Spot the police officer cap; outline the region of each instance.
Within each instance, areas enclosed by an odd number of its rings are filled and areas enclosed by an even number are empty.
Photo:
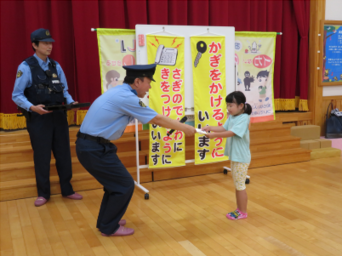
[[[31,33],[31,42],[38,41],[51,42],[55,42],[54,38],[53,40],[49,31],[49,30],[42,28],[36,30]]]
[[[123,66],[123,67],[126,71],[126,75],[132,77],[147,77],[153,81],[155,82],[155,80],[153,78],[154,72],[155,74],[156,64],[151,64],[149,65],[135,65]]]

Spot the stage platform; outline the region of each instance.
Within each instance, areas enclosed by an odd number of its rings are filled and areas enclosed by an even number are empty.
[[[26,130],[10,132],[0,132],[0,201],[31,197],[36,196],[36,189],[33,159],[33,152],[30,143],[29,136]],[[249,175],[253,175],[253,168],[272,166],[297,162],[305,162],[310,160],[310,150],[300,148],[300,138],[294,137],[290,135],[290,128],[296,124],[290,123],[284,123],[277,121],[258,123],[252,124],[250,133],[251,145],[250,144],[252,158]],[[187,177],[215,173],[219,173],[223,171],[223,166],[230,166],[230,162],[200,165],[188,164],[184,167],[159,169],[141,169],[141,183]],[[76,134],[80,127],[70,127],[70,142],[73,170],[73,176],[72,183],[75,191],[80,191],[101,188],[101,186],[81,165],[78,161],[75,150]],[[118,155],[123,163],[136,181],[136,161],[135,140],[134,133],[126,133],[123,137],[114,142],[118,148]],[[139,143],[140,147],[139,156],[140,165],[148,164],[149,159],[148,154],[149,140],[148,131],[141,131],[139,134]],[[51,188],[52,194],[60,194],[59,182],[53,155],[52,153],[51,170]],[[194,159],[194,137],[186,137],[186,160]]]

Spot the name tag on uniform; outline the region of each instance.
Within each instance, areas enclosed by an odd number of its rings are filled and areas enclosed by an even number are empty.
[[[59,84],[61,82],[58,80],[52,80],[52,83],[55,84]]]

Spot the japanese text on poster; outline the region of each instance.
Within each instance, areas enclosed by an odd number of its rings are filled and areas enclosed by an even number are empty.
[[[149,106],[159,114],[175,119],[179,120],[185,115],[184,106],[184,37],[179,37],[147,35],[146,39],[148,59],[148,64],[156,63],[157,65],[154,77],[155,81],[151,83],[151,88],[149,92]],[[180,131],[176,131],[169,136],[167,136],[168,129],[154,125],[150,125],[149,168],[176,167],[185,165],[185,142],[184,133]]]
[[[323,72],[322,78],[323,82],[340,82],[342,85],[342,26],[334,25],[324,25],[323,46],[323,68],[322,72]]]
[[[191,51],[193,63],[194,96],[195,122],[195,128],[201,128],[207,125],[214,126],[219,126],[223,125],[227,118],[226,114],[227,112],[225,100],[226,94],[225,56],[225,38],[220,36],[211,37],[195,36],[191,38]],[[195,164],[213,163],[227,160],[228,159],[224,154],[224,150],[226,139],[216,138],[211,140],[202,134],[195,133]]]

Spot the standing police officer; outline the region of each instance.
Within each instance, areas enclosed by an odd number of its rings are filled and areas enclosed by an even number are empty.
[[[48,111],[44,109],[45,106],[60,105],[66,100],[67,104],[76,103],[72,98],[68,92],[67,82],[63,71],[60,65],[55,61],[47,57],[51,54],[53,40],[48,30],[42,28],[31,32],[31,41],[35,54],[24,61],[19,65],[12,95],[12,99],[24,114],[27,122],[27,129],[29,133],[32,147],[34,152],[34,160],[38,197],[35,201],[35,206],[40,206],[46,203],[50,196],[50,184],[49,175],[50,171],[51,149],[55,157],[57,170],[60,180],[60,184],[62,195],[71,199],[82,199],[82,196],[74,192],[70,181],[72,177],[72,170],[69,135],[69,130],[65,110]]]
[[[195,133],[195,128],[157,113],[150,108],[145,106],[139,99],[144,97],[147,92],[151,88],[150,84],[154,74],[156,65],[143,65],[123,66],[126,70],[126,76],[123,84],[110,89],[95,100],[88,111],[82,123],[76,144],[76,151],[80,162],[88,172],[96,178],[104,187],[104,194],[97,222],[97,228],[101,231],[103,236],[117,236],[130,235],[134,233],[133,229],[124,227],[126,221],[121,219],[125,212],[132,197],[135,184],[133,179],[125,167],[121,162],[117,155],[117,147],[109,141],[115,140],[121,137],[128,123],[136,118],[142,123],[156,124],[160,126],[183,131],[189,136]]]

